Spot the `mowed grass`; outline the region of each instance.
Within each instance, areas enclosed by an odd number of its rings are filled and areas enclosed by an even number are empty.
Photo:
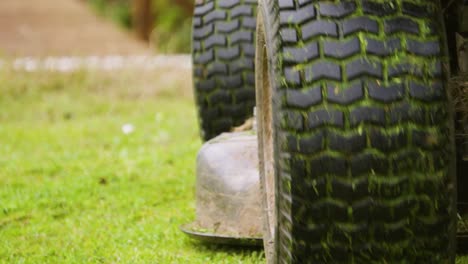
[[[262,251],[243,248],[221,247],[193,242],[178,230],[178,226],[194,219],[195,157],[200,145],[194,102],[190,96],[190,76],[188,72],[141,73],[137,72],[102,73],[80,72],[69,74],[16,72],[4,69],[0,72],[0,263],[262,263],[265,259]],[[133,133],[124,134],[121,127],[130,123],[134,128]]]
[[[264,256],[261,250],[201,244],[186,238],[177,227],[192,220],[194,216],[195,157],[200,145],[195,110],[191,94],[189,72],[174,71],[155,73],[128,72],[106,73],[79,72],[70,74],[14,72],[0,69],[0,263],[264,263]],[[124,134],[121,127],[129,123],[135,128],[133,133]],[[459,257],[456,263],[468,263],[468,257]]]

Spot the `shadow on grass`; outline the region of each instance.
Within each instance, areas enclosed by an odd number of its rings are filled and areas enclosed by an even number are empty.
[[[262,246],[250,246],[230,245],[216,244],[207,242],[199,241],[192,239],[187,238],[185,241],[186,245],[191,247],[200,252],[209,254],[216,253],[223,253],[227,255],[233,255],[249,257],[254,256],[260,257],[264,258],[264,251]]]
[[[186,239],[186,244],[191,247],[198,251],[208,254],[219,253],[223,253],[227,255],[235,255],[243,257],[247,257],[256,256],[260,258],[264,258],[264,252],[263,247],[259,246],[246,246],[226,245],[214,244],[206,242],[197,241],[192,239]],[[463,248],[463,250],[458,250],[457,255],[457,259],[456,264],[468,264],[468,252],[467,248]]]

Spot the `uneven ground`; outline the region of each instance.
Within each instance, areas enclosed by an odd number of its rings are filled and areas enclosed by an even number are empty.
[[[111,55],[115,54],[126,55],[145,54],[149,52],[147,45],[129,36],[129,34],[115,27],[109,22],[95,16],[82,0],[33,0],[34,4],[29,0],[0,0],[0,56],[35,56],[84,55]]]

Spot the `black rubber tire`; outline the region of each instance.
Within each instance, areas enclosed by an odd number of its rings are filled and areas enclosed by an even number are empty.
[[[193,21],[193,58],[194,88],[199,117],[202,139],[208,140],[223,132],[229,131],[234,127],[243,124],[249,117],[253,116],[253,109],[255,105],[255,79],[254,71],[255,49],[254,43],[256,23],[256,14],[257,0],[204,0],[196,2]]]
[[[268,261],[275,263],[455,263],[456,207],[456,182],[453,114],[447,89],[448,61],[445,36],[439,0],[348,0],[336,1],[314,0],[265,0],[260,3],[258,30],[263,36],[257,36],[257,90],[262,84],[262,54],[258,51],[265,45],[272,98],[274,156],[275,160],[276,200],[275,252]]]

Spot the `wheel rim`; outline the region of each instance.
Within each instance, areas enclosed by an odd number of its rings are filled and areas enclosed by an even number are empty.
[[[257,76],[256,80],[257,114],[257,119],[259,146],[260,176],[262,191],[262,199],[265,212],[264,217],[264,240],[267,259],[271,261],[275,253],[275,245],[274,247],[277,225],[276,192],[275,159],[274,150],[274,130],[272,104],[273,100],[272,88],[270,83],[270,79],[268,63],[268,56],[265,39],[265,34],[261,15],[259,15],[257,29],[257,47],[256,70]]]
[[[270,233],[274,238],[275,228],[274,219],[276,219],[275,208],[275,195],[274,160],[273,137],[273,126],[271,100],[272,100],[271,93],[271,87],[268,80],[268,68],[266,67],[267,60],[267,56],[264,56],[263,64],[263,95],[262,106],[260,107],[261,115],[261,128],[263,148],[262,155],[264,176],[263,183],[265,187],[268,219],[268,224]]]

